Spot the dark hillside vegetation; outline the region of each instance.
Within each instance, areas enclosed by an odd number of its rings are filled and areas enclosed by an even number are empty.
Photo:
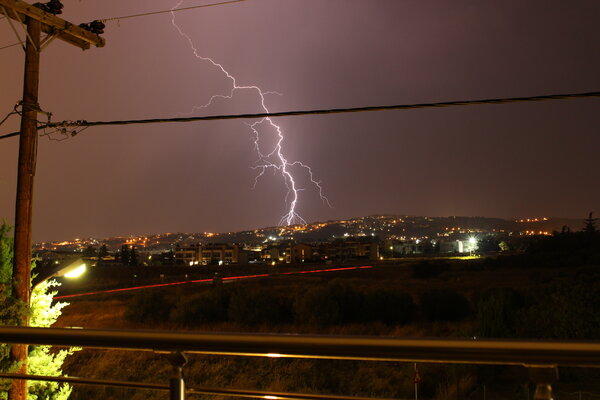
[[[289,278],[280,276],[212,286],[189,286],[137,291],[104,298],[115,309],[114,326],[130,328],[209,331],[277,332],[369,335],[569,339],[599,340],[600,329],[600,267],[592,264],[570,267],[532,263],[524,267],[519,256],[498,259],[454,260],[431,260],[414,264],[386,265],[367,270]],[[190,386],[199,385],[299,392],[405,398],[413,396],[413,364],[243,358],[207,356],[191,356],[185,371]],[[438,365],[421,364],[419,368],[423,380],[419,388],[422,398],[453,399],[457,398],[482,399],[484,390],[488,399],[513,398],[530,399],[533,391],[524,368]],[[71,357],[66,366],[69,373],[77,376],[166,382],[171,370],[160,355],[118,352],[97,352],[84,350]],[[561,369],[561,380],[556,386],[556,390],[600,393],[598,370]],[[165,394],[117,389],[75,388],[73,399],[127,398],[152,399],[166,398]],[[93,299],[74,301],[61,322],[65,325],[77,325],[77,316],[94,305]],[[89,327],[109,327],[110,318],[101,319],[103,324]]]

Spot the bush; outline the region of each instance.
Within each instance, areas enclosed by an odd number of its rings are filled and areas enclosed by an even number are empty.
[[[483,294],[479,300],[477,306],[477,320],[479,336],[490,338],[507,338],[515,336],[515,325],[517,313],[523,305],[522,296],[513,289],[505,288],[491,290]]]
[[[600,315],[598,311],[600,307],[600,282],[587,278],[583,280],[574,280],[570,282],[560,281],[551,283],[543,287],[537,288],[529,293],[530,307],[521,309],[517,315],[516,322],[516,334],[520,337],[530,338],[592,340],[597,340],[600,335]]]
[[[125,317],[129,320],[135,322],[147,322],[154,323],[167,321],[169,316],[170,310],[173,306],[173,305],[166,297],[162,291],[152,290],[141,290],[134,295],[126,310]]]
[[[312,325],[329,325],[341,323],[341,314],[338,303],[330,297],[327,287],[322,286],[308,289],[308,290],[296,298],[293,306],[294,314],[294,318],[297,323]]]
[[[365,294],[362,310],[362,317],[363,321],[380,321],[386,324],[405,324],[413,320],[416,307],[411,296],[407,294],[395,291],[385,290],[378,290]]]
[[[291,319],[291,306],[285,298],[266,289],[246,289],[244,290],[239,290],[233,293],[230,300],[227,314],[230,322],[240,323],[244,325],[265,324],[275,324],[289,322]]]
[[[434,262],[426,261],[422,261],[417,264],[413,265],[412,272],[412,277],[418,279],[423,279],[435,277],[439,275],[443,272],[448,270],[450,265],[445,262],[441,261],[432,261]]]
[[[469,314],[469,302],[462,294],[450,289],[433,289],[422,294],[420,299],[421,309],[425,318],[430,321],[454,321],[459,320],[465,317]]]
[[[198,324],[220,322],[227,320],[227,313],[231,296],[230,292],[225,290],[221,287],[217,287],[202,292],[198,294],[180,299],[173,310],[170,313],[170,319],[175,322],[189,326],[193,326]]]
[[[326,285],[310,289],[298,296],[294,304],[294,314],[296,322],[312,325],[329,325],[354,322],[360,321],[363,298],[362,294],[349,285],[340,281],[335,280]]]

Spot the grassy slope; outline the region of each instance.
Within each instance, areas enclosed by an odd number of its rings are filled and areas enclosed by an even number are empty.
[[[286,391],[314,392],[386,397],[409,397],[412,392],[412,366],[393,363],[366,363],[295,360],[267,360],[201,356],[191,356],[185,371],[189,386],[203,385],[207,386],[249,388]],[[578,272],[573,270],[555,269],[533,269],[469,270],[469,264],[462,262],[452,263],[450,270],[428,279],[412,279],[411,264],[385,265],[370,270],[350,271],[315,275],[263,278],[236,283],[245,287],[260,286],[284,293],[292,287],[308,287],[336,278],[344,279],[366,290],[378,288],[393,288],[409,294],[416,300],[421,293],[435,287],[455,289],[470,297],[482,290],[495,287],[531,288],[555,279],[564,279]],[[67,373],[76,376],[165,383],[171,371],[163,356],[149,353],[140,353],[84,350],[69,359],[65,365]],[[323,328],[289,326],[261,326],[245,327],[229,323],[223,323],[198,326],[193,329],[205,331],[246,331],[413,336],[457,336],[470,331],[473,321],[468,319],[458,323],[428,323],[421,321],[402,326],[386,326],[381,323],[334,326]],[[159,329],[172,330],[185,328],[166,324],[134,324],[124,319],[127,303],[136,292],[94,296],[73,299],[55,326],[78,326],[87,328],[130,329]],[[422,394],[427,397],[456,398],[457,382],[462,394],[468,388],[475,391],[471,395],[481,398],[480,387],[475,386],[475,374],[470,366],[451,366],[423,365],[420,372],[423,377]],[[156,399],[169,397],[164,393],[113,389],[101,389],[81,386],[75,389],[72,399],[102,399],[107,398]],[[494,399],[494,393],[504,394],[516,391],[523,395],[526,389],[513,382],[498,382],[497,388],[488,392],[488,399]],[[178,297],[212,289],[206,286],[186,285],[176,289]],[[527,380],[520,370],[509,375],[523,382]]]

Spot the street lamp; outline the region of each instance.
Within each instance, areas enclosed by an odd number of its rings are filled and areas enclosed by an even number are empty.
[[[40,284],[50,279],[57,277],[63,277],[71,279],[80,277],[82,275],[87,271],[87,267],[84,261],[80,258],[70,262],[64,266],[60,267],[50,274],[50,275],[42,277],[39,275],[34,278],[32,285],[32,290]]]

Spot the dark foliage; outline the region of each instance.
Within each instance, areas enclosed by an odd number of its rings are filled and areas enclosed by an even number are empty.
[[[228,309],[228,317],[229,321],[245,325],[270,324],[279,324],[291,322],[291,301],[272,292],[266,289],[242,290],[237,290],[231,296]]]
[[[526,253],[526,261],[530,264],[540,264],[545,266],[562,267],[574,267],[584,265],[600,265],[600,233],[595,228],[592,221],[587,221],[584,231],[572,232],[565,230],[548,237],[543,237],[531,243]]]
[[[297,297],[294,303],[294,318],[297,323],[314,326],[315,325],[319,326],[337,324],[342,321],[340,308],[338,302],[329,296],[329,292],[325,286],[321,286],[308,289],[303,295]]]
[[[412,278],[423,279],[435,277],[439,275],[443,272],[449,270],[449,263],[442,261],[422,261],[412,266]]]
[[[598,233],[598,230],[596,226],[597,218],[593,218],[593,212],[590,212],[588,217],[585,221],[584,227],[583,231],[588,234],[594,234]]]
[[[416,310],[416,306],[411,296],[402,292],[386,290],[379,290],[366,293],[364,297],[364,301],[362,309],[362,320],[371,322],[374,321],[380,321],[386,324],[406,324],[413,320]]]
[[[227,320],[227,313],[231,296],[230,292],[220,287],[210,290],[201,292],[201,293],[181,299],[176,303],[175,307],[170,313],[170,319],[174,322],[189,326],[206,323],[222,322]]]
[[[450,289],[433,289],[422,294],[420,300],[422,313],[425,318],[430,321],[456,321],[466,317],[469,313],[469,302],[462,294]]]
[[[525,305],[521,294],[514,290],[509,288],[499,288],[487,291],[481,295],[477,304],[477,328],[479,337],[494,338],[509,338],[515,336],[517,312]]]
[[[363,301],[363,295],[351,286],[341,281],[334,280],[325,286],[316,287],[308,290],[296,298],[294,305],[294,313],[296,322],[311,325],[328,325],[357,322],[360,321],[361,314],[360,312]]]
[[[582,279],[552,282],[543,287],[526,294],[527,307],[519,311],[516,322],[516,336],[527,338],[567,339],[580,339],[597,340],[600,336],[600,290],[600,281],[597,274],[591,274]]]
[[[482,253],[495,252],[500,251],[499,241],[496,237],[489,235],[491,236],[481,236],[478,240],[477,245],[477,249],[478,253]]]
[[[173,304],[167,296],[165,296],[163,291],[140,290],[139,292],[134,295],[128,305],[126,313],[126,318],[135,322],[142,322],[157,323],[167,321]]]

